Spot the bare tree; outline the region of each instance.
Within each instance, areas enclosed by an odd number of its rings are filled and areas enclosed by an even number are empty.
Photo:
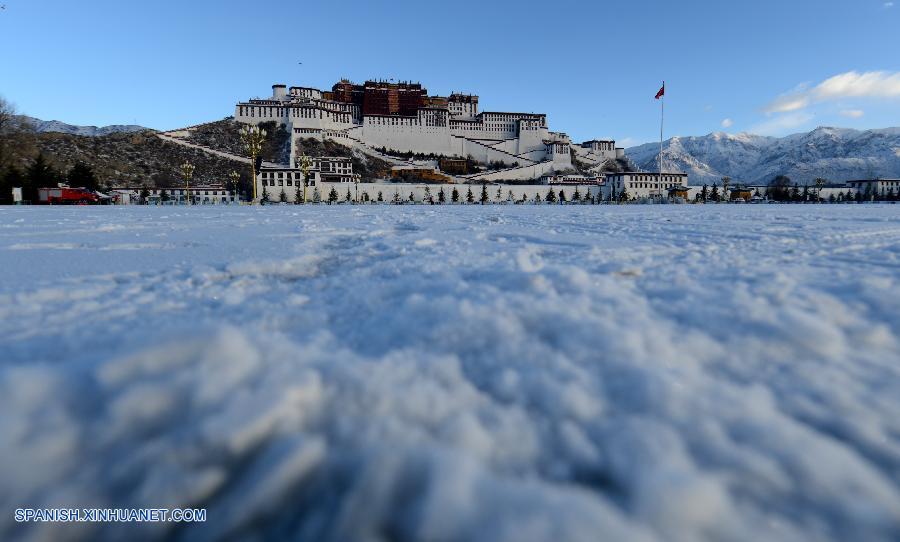
[[[0,170],[5,164],[8,144],[6,139],[11,135],[16,116],[15,106],[0,96]]]
[[[31,155],[33,141],[27,135],[34,129],[24,118],[20,116],[12,103],[0,96],[0,171],[2,171],[13,155]]]

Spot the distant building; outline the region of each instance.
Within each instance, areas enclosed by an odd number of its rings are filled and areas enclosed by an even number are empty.
[[[589,153],[594,154],[605,159],[612,159],[624,157],[624,149],[615,147],[615,141],[611,140],[592,140],[581,143],[580,147]]]
[[[668,188],[667,192],[670,200],[674,200],[679,199],[685,201],[689,200],[690,195],[690,191],[689,187],[683,185],[679,185]]]
[[[452,183],[452,178],[443,174],[433,167],[423,165],[421,166],[411,165],[405,166],[394,166],[391,170],[392,177],[403,179],[419,179],[427,183]]]
[[[468,162],[466,159],[448,158],[441,158],[439,164],[440,170],[451,174],[463,175],[468,173]]]
[[[608,198],[610,193],[621,194],[624,189],[630,198],[639,198],[666,196],[670,188],[688,187],[688,175],[684,173],[672,173],[664,172],[661,177],[658,173],[644,172],[626,172],[622,173],[607,173],[604,194]]]
[[[187,203],[189,193],[191,203],[195,205],[239,204],[239,198],[230,190],[219,184],[191,186],[188,190],[184,187],[172,188],[113,187],[108,191],[114,203],[120,205],[150,204],[155,205],[179,205]],[[146,190],[147,194],[146,201],[141,201],[141,193]]]
[[[749,202],[753,196],[753,188],[746,186],[737,185],[729,188],[729,193],[728,197],[730,201],[743,200]]]
[[[551,185],[600,185],[604,183],[606,179],[604,175],[590,176],[591,177],[575,174],[562,175],[554,174],[552,175],[545,175],[540,178],[540,184]]]
[[[257,174],[257,198],[261,199],[264,191],[270,201],[278,201],[283,190],[288,202],[296,201],[298,191],[301,195],[299,199],[303,199],[304,174],[299,159],[294,167],[262,167]],[[353,173],[352,159],[344,157],[310,157],[310,167],[307,188],[319,187],[324,183],[353,183],[359,181],[359,175]],[[311,195],[307,193],[308,200]]]
[[[867,180],[855,180],[847,181],[847,185],[855,191],[863,195],[863,197],[870,197],[872,198],[879,197],[883,198],[893,194],[894,195],[900,194],[900,179],[869,179]]]

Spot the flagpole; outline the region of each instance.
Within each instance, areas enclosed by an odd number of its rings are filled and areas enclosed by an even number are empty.
[[[658,172],[658,185],[660,201],[662,201],[662,164],[663,142],[664,116],[665,86],[665,82],[663,82],[663,94],[661,98],[661,114],[660,137],[660,148],[658,164],[659,167]]]

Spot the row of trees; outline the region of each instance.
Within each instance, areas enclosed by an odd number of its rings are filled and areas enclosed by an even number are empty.
[[[617,202],[630,201],[627,192],[623,190],[617,195],[613,193],[604,200],[600,193],[593,195],[589,192],[583,194],[577,186],[570,197],[564,189],[556,190],[549,188],[545,194],[535,193],[531,199],[524,194],[519,198],[514,197],[512,190],[508,190],[505,199],[502,188],[498,187],[492,198],[487,186],[483,184],[478,196],[469,185],[464,194],[455,186],[448,192],[442,187],[433,195],[430,187],[426,187],[422,202],[431,204],[462,203],[470,204],[511,203],[519,204],[526,203],[559,203],[598,204],[606,202]],[[365,190],[355,198],[349,187],[342,196],[333,186],[324,199],[317,187],[313,191],[310,199],[312,203],[355,203],[386,202],[384,195],[380,190],[374,198]],[[262,204],[271,203],[290,203],[287,193],[282,189],[277,197],[272,198],[264,188],[261,200]],[[390,199],[390,203],[400,204],[417,202],[412,192],[405,198],[401,196],[398,188]],[[292,203],[298,204],[302,203],[299,189]]]

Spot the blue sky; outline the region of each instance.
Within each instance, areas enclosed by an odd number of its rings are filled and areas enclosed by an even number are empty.
[[[494,0],[442,2],[416,1],[255,1],[0,0],[0,94],[28,115],[78,124],[139,124],[163,130],[231,116],[236,100],[269,94],[272,82],[329,88],[341,76],[357,81],[375,77],[420,80],[433,95],[462,91],[479,93],[482,110],[546,112],[552,129],[567,132],[576,140],[610,136],[627,145],[658,139],[659,106],[653,97],[663,79],[667,81],[666,136],[747,131],[775,136],[808,130],[820,125],[869,128],[900,126],[900,8],[882,0],[760,0],[752,1],[659,0],[543,2]]]

